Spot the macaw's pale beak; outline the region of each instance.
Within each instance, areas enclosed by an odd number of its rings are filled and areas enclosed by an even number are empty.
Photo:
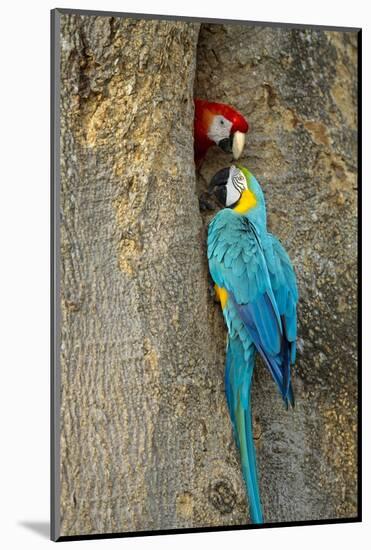
[[[233,154],[234,159],[239,159],[244,149],[246,136],[245,133],[239,132],[241,131],[236,131],[233,136],[232,152]]]

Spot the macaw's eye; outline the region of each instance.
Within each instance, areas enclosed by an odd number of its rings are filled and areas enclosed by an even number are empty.
[[[221,126],[222,125],[224,125],[224,121],[222,118],[220,121]]]

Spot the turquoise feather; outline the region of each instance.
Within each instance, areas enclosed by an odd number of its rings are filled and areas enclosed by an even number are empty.
[[[250,514],[252,523],[264,522],[259,493],[259,487],[251,420],[251,382],[254,368],[256,351],[260,354],[279,389],[285,404],[294,406],[294,398],[291,381],[290,364],[294,363],[296,355],[296,309],[298,294],[295,274],[290,260],[282,245],[276,237],[267,232],[264,196],[259,184],[252,174],[243,167],[239,167],[245,176],[249,190],[255,194],[257,204],[243,215],[228,208],[221,210],[211,221],[208,231],[208,253],[209,269],[214,282],[228,291],[228,299],[223,311],[229,334],[226,355],[225,385],[227,401],[236,441],[240,451],[242,471],[250,506]]]
[[[263,522],[263,514],[260,499],[253,434],[252,429],[250,400],[251,386],[251,379],[253,371],[255,358],[255,349],[251,342],[248,348],[237,335],[236,337],[228,339],[226,358],[225,382],[227,401],[234,430],[235,439],[241,455],[242,471],[250,503],[250,513],[252,521],[258,524]]]

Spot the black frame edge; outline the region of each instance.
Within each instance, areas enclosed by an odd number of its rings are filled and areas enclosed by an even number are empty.
[[[64,542],[84,540],[94,540],[118,538],[147,537],[151,536],[172,535],[194,533],[199,533],[237,531],[245,531],[257,529],[276,528],[301,527],[320,525],[330,525],[337,524],[358,523],[362,521],[358,516],[354,518],[340,518],[324,520],[313,520],[303,521],[298,523],[294,522],[270,523],[260,524],[238,525],[211,527],[158,530],[152,531],[124,532],[80,535],[60,536],[56,542]]]
[[[323,25],[294,23],[269,22],[232,19],[224,19],[190,16],[160,14],[153,14],[122,12],[99,10],[91,10],[68,8],[55,8],[61,14],[87,16],[102,16],[122,18],[128,18],[152,20],[173,20],[189,22],[210,23],[244,24],[265,27],[280,27],[300,29],[306,29],[310,27],[314,29],[343,32],[356,32],[361,29],[357,27],[340,27],[327,25]]]
[[[50,428],[50,466],[51,470],[50,489],[50,537],[54,542],[60,539],[60,510],[59,506],[60,498],[60,397],[59,344],[59,170],[60,166],[59,133],[60,110],[59,104],[60,64],[60,47],[59,43],[60,27],[60,17],[59,10],[55,9],[50,12],[51,19],[50,58],[51,81],[50,94],[50,137],[51,159],[50,167],[51,171],[50,188],[51,211],[50,232],[51,278],[50,280],[51,306],[50,316],[51,322],[50,347],[50,377],[51,381],[50,394],[51,423]]]
[[[358,516],[362,522],[362,29],[359,28],[357,38],[357,135],[357,174],[358,178],[357,187],[357,212],[358,218],[357,253],[358,273],[357,279],[358,309],[357,313],[358,319],[358,351],[357,355],[358,377],[358,399],[357,422],[357,451],[358,455],[357,466],[357,482],[358,480],[357,490],[358,495],[357,504]]]

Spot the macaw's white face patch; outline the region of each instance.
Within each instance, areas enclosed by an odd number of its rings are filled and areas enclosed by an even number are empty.
[[[226,199],[226,206],[229,207],[236,203],[240,198],[243,191],[247,188],[247,184],[246,179],[244,175],[240,169],[232,165],[229,172],[229,176],[226,187],[227,188]]]
[[[208,136],[210,140],[217,144],[222,140],[230,137],[230,134],[232,126],[232,122],[228,120],[228,119],[221,115],[217,115],[213,117],[212,122],[208,131]]]

